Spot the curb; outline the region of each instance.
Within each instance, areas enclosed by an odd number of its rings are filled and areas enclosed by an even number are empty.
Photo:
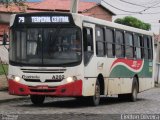
[[[13,98],[0,100],[0,104],[3,103],[14,101],[19,100],[26,100],[30,98],[28,97],[24,97],[20,98]]]
[[[27,96],[21,96],[11,95],[9,94],[7,89],[3,89],[3,91],[1,88],[0,93],[0,103],[11,102],[11,101],[22,100],[28,99],[31,97]]]
[[[3,91],[8,91],[8,88],[6,87],[4,88],[0,88],[0,92]]]

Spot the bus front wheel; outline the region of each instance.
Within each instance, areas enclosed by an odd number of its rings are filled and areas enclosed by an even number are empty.
[[[91,105],[95,106],[99,105],[100,101],[100,85],[98,80],[97,79],[95,86],[95,94],[92,96],[88,98]]]
[[[31,95],[30,98],[31,98],[31,102],[35,105],[42,105],[45,99],[45,96],[39,95]]]

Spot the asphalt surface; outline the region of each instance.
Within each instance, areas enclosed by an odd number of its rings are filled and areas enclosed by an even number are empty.
[[[38,120],[40,119],[45,120],[78,120],[98,120],[96,119],[103,120],[119,120],[123,119],[128,120],[128,119],[135,120],[139,119],[142,120],[160,120],[160,89],[159,87],[157,88],[151,89],[147,91],[143,92],[138,95],[138,99],[137,102],[131,102],[123,100],[120,101],[116,96],[112,97],[106,97],[101,99],[101,103],[98,107],[89,106],[86,101],[81,101],[74,98],[48,98],[46,99],[44,104],[40,106],[34,106],[28,98],[20,99],[15,99],[7,101],[0,102],[0,107],[1,119],[4,120],[8,120],[9,118],[12,120],[33,120],[31,119]]]

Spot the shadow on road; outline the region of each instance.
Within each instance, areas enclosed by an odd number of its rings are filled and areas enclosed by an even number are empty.
[[[57,98],[51,98],[48,100],[46,100],[44,104],[39,106],[36,106],[32,104],[28,104],[26,105],[24,104],[19,106],[24,107],[24,106],[27,107],[50,107],[65,108],[79,108],[88,107],[92,107],[87,99],[83,99],[69,98],[67,99],[63,98],[65,99],[61,98],[62,99]],[[121,100],[116,97],[104,97],[100,99],[102,100],[101,101],[99,106],[107,105],[118,104],[124,104],[133,103],[135,102],[131,102],[128,100]],[[144,101],[146,100],[144,99],[141,98],[137,99],[137,102]],[[53,99],[53,101],[51,100]]]

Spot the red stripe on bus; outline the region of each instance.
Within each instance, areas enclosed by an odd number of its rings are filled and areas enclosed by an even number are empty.
[[[9,94],[14,95],[26,96],[29,95],[38,95],[55,96],[82,96],[82,80],[78,80],[74,82],[62,85],[55,87],[51,87],[44,85],[46,86],[40,85],[42,86],[35,86],[33,87],[29,86],[19,83],[18,83],[13,80],[10,80],[8,81],[9,85]]]
[[[118,59],[115,60],[112,64],[110,69],[112,69],[113,66],[118,63],[123,63],[130,67],[131,68],[135,70],[139,70],[142,66],[143,60],[131,60],[118,58]]]

